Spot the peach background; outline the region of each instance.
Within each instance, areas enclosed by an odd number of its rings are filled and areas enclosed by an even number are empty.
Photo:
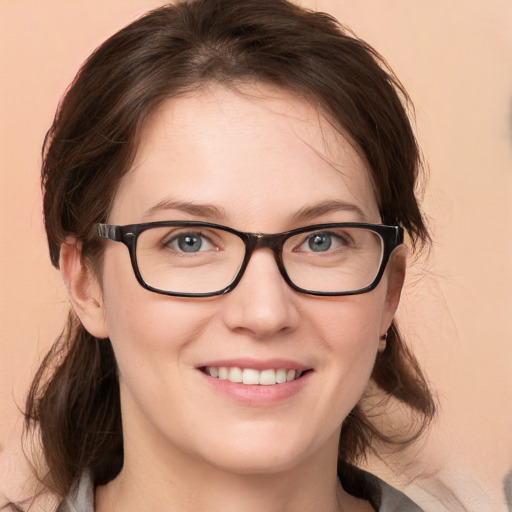
[[[501,480],[512,464],[512,3],[508,0],[466,1],[396,0],[304,0],[300,3],[333,13],[386,56],[416,103],[418,132],[431,172],[423,202],[434,232],[435,246],[431,254],[412,265],[399,314],[408,338],[439,394],[440,414],[427,440],[387,464],[369,460],[370,467],[416,499],[428,511],[506,511]],[[29,492],[29,485],[20,485],[27,470],[19,446],[23,397],[37,363],[59,332],[67,306],[59,276],[49,265],[42,224],[39,183],[40,147],[59,98],[83,60],[106,36],[161,2],[150,0],[0,0],[0,329],[0,508],[6,500],[24,498]],[[448,491],[455,493],[464,505],[448,504]]]

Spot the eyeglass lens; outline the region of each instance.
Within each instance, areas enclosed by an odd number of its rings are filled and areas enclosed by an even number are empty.
[[[228,287],[236,278],[244,260],[246,250],[244,241],[234,233],[211,227],[190,226],[175,226],[153,227],[140,232],[137,242],[136,257],[140,274],[147,285],[160,291],[180,293],[212,293]],[[292,235],[284,243],[282,250],[283,265],[290,280],[297,286],[306,290],[320,292],[345,292],[358,290],[370,285],[378,273],[383,253],[383,242],[379,234],[371,230],[358,227],[337,227],[319,231],[314,230]]]

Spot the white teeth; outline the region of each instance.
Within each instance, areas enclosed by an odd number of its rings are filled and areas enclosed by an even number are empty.
[[[236,367],[231,367],[229,370],[228,379],[230,382],[237,383],[241,383],[243,380],[243,376],[242,371],[240,368]]]
[[[259,384],[259,373],[257,370],[253,369],[244,369],[243,372],[243,383],[248,385],[252,385]]]
[[[288,370],[286,376],[286,381],[289,382],[295,379],[296,374],[295,370]]]
[[[303,372],[292,369],[288,370],[284,369],[268,369],[261,371],[249,368],[242,369],[238,367],[206,367],[206,373],[212,377],[236,383],[242,383],[248,385],[271,385],[280,384],[292,381],[301,376]]]
[[[276,384],[276,374],[275,370],[271,369],[267,369],[269,370],[265,370],[260,373],[259,384],[264,385],[272,385]]]
[[[287,371],[284,369],[278,369],[276,373],[276,382],[279,383],[283,383],[287,381],[286,377],[287,375]]]

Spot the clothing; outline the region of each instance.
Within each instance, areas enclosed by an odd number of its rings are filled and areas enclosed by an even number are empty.
[[[404,494],[391,486],[374,475],[360,469],[350,464],[338,461],[338,476],[345,491],[354,496],[369,501],[373,507],[378,512],[423,512],[423,510]]]
[[[338,467],[338,474],[345,490],[356,497],[364,499],[370,502],[377,512],[423,512],[421,508],[401,492],[387,484],[375,476],[348,464],[340,463]],[[74,487],[68,497],[59,505],[57,512],[94,512],[94,489],[89,472],[84,472],[81,479]]]

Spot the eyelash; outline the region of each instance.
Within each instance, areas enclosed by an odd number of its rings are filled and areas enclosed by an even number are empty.
[[[201,249],[205,240],[208,244],[214,247],[215,245],[211,239],[211,238],[200,232],[196,232],[182,231],[183,232],[173,233],[167,237],[162,241],[162,248],[169,248],[177,252],[182,253],[193,253],[197,251],[185,251],[180,248],[176,248],[172,247],[172,244],[179,243],[180,238],[184,238],[188,237],[195,238],[201,240],[201,244],[200,249]],[[196,252],[205,252],[200,250]]]
[[[300,244],[298,244],[296,252],[300,252],[300,248],[312,240],[316,236],[329,237],[331,241],[331,246],[330,244],[326,251],[314,251],[313,249],[304,251],[305,252],[332,252],[337,249],[343,246],[347,247],[350,243],[349,237],[347,236],[344,237],[338,234],[331,232],[318,232],[309,234]],[[337,247],[331,247],[333,241],[337,241]]]

